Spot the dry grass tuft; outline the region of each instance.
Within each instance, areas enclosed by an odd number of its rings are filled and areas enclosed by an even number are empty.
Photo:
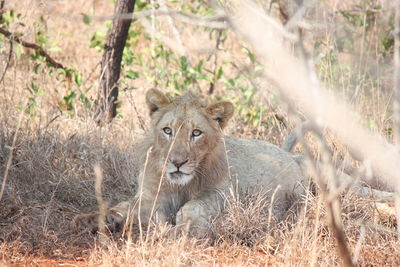
[[[240,246],[254,247],[264,243],[269,234],[273,232],[276,227],[275,219],[273,215],[269,216],[271,199],[266,199],[266,196],[261,192],[247,192],[238,199],[227,199],[227,208],[221,215],[216,218],[213,224],[213,232],[216,237],[216,243],[234,244]]]
[[[89,133],[82,135],[74,132],[61,136],[49,128],[45,133],[21,131],[16,145],[14,157],[10,172],[10,176],[0,210],[2,227],[0,233],[1,239],[5,245],[4,249],[12,243],[20,245],[20,253],[29,255],[64,256],[68,258],[81,254],[82,246],[88,248],[92,242],[92,237],[76,234],[69,224],[74,216],[79,212],[98,209],[94,192],[94,177],[92,165],[99,163],[103,166],[105,173],[104,185],[107,189],[104,197],[112,204],[133,194],[135,186],[131,179],[136,174],[135,157],[129,148],[131,142],[122,149],[106,143],[107,138],[101,137],[96,133]],[[8,144],[11,137],[3,130],[0,134],[4,137],[4,144]],[[8,155],[6,146],[1,147],[1,158],[6,159]],[[4,164],[1,170],[4,173]]]

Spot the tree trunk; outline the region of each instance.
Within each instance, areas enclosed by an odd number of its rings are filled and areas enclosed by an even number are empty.
[[[135,0],[117,0],[115,6],[113,22],[111,27],[108,32],[102,59],[101,66],[101,77],[97,101],[97,106],[95,114],[95,120],[98,124],[102,124],[106,122],[110,122],[116,115],[118,92],[118,82],[120,74],[121,62],[124,48],[128,34],[128,31],[132,20],[130,19],[120,18],[121,14],[132,13],[134,9]]]

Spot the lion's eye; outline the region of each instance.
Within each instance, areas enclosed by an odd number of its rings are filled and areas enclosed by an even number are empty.
[[[192,133],[192,136],[197,137],[201,135],[202,133],[200,130],[196,129],[194,129]]]
[[[163,130],[164,133],[168,135],[171,135],[172,133],[172,129],[168,127],[164,127]]]

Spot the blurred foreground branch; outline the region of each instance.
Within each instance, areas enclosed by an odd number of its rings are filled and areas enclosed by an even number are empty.
[[[313,125],[310,130],[316,138],[321,151],[322,163],[322,168],[318,167],[318,162],[314,161],[309,147],[305,139],[305,132],[299,132],[299,138],[303,148],[304,149],[307,162],[307,169],[312,171],[312,176],[320,189],[328,212],[328,221],[336,239],[338,247],[339,253],[343,261],[344,266],[354,266],[349,248],[347,243],[342,220],[341,215],[341,205],[339,197],[340,190],[338,189],[339,183],[334,166],[333,165],[330,151],[324,140],[323,135],[318,128],[319,127]]]
[[[234,30],[240,34],[251,44],[265,67],[263,74],[264,78],[276,84],[280,94],[285,96],[290,102],[295,104],[303,113],[321,129],[328,128],[347,146],[352,154],[363,161],[368,161],[376,172],[384,178],[387,183],[396,189],[400,189],[400,174],[397,169],[400,158],[396,148],[377,133],[373,133],[361,126],[357,119],[355,112],[349,108],[347,104],[336,96],[326,90],[315,81],[317,75],[310,75],[309,70],[301,60],[293,56],[283,33],[287,31],[280,25],[269,18],[258,8],[248,3],[237,6],[238,13],[231,16],[231,22]],[[289,33],[285,35],[293,35]]]

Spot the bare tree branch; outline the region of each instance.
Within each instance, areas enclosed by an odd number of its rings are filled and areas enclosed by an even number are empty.
[[[92,20],[100,21],[109,20],[126,20],[143,19],[152,16],[170,16],[175,18],[175,19],[185,23],[200,26],[219,29],[224,29],[228,27],[226,14],[221,12],[217,14],[211,16],[205,17],[200,17],[185,13],[176,11],[170,9],[166,10],[158,9],[160,10],[147,10],[133,13],[129,12],[121,14],[115,14],[112,16],[88,16]],[[80,19],[82,16],[72,16],[69,14],[54,12],[52,14],[58,14],[63,16],[67,16],[74,19]]]
[[[62,64],[53,59],[40,45],[33,43],[25,41],[18,37],[16,34],[9,31],[3,28],[0,28],[0,33],[10,40],[22,45],[23,46],[32,49],[36,51],[42,56],[44,57],[46,62],[50,65],[55,68],[67,70],[68,68],[66,67]]]

